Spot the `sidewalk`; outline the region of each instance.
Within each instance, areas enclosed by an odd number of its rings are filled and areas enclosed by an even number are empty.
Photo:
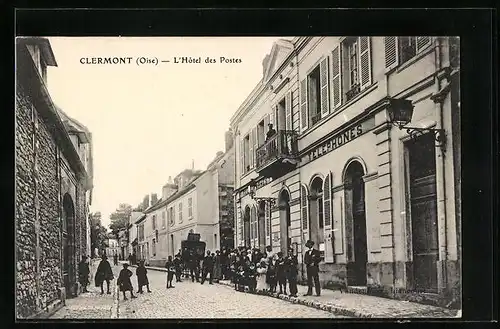
[[[118,294],[116,280],[121,266],[112,266],[115,279],[110,282],[110,288],[111,294],[107,294],[101,295],[100,287],[95,287],[94,278],[98,263],[98,262],[91,266],[90,283],[87,288],[88,292],[86,293],[82,293],[74,298],[66,299],[66,305],[52,315],[49,319],[108,319],[117,317],[117,307],[118,309],[117,298]],[[106,290],[106,283],[104,283],[104,290]]]
[[[307,286],[298,285],[298,297],[296,298],[276,293],[272,294],[267,292],[259,291],[257,293],[291,302],[341,315],[352,317],[371,318],[420,318],[424,317],[441,318],[452,318],[457,317],[460,312],[456,310],[443,308],[411,302],[372,296],[360,294],[346,293],[326,289],[322,289],[321,296],[303,296],[307,291]],[[166,268],[151,267],[147,265],[146,269],[166,272]],[[235,287],[227,280],[223,280],[218,283],[220,284]]]

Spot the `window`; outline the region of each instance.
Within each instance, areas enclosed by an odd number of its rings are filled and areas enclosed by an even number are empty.
[[[138,227],[138,235],[140,241],[144,240],[144,225],[142,224],[141,223]]]
[[[260,146],[264,144],[266,136],[266,126],[264,120],[263,120],[257,125],[258,146]]]
[[[193,215],[192,208],[192,200],[191,196],[188,200],[188,218],[191,219],[192,219]]]
[[[308,106],[309,110],[309,120],[313,126],[320,121],[321,117],[321,105],[320,82],[320,71],[319,65],[308,75],[308,98],[309,102]]]
[[[371,65],[371,50],[370,37],[351,37],[345,39],[341,45],[341,54],[336,50],[331,54],[334,58],[333,62],[334,79],[339,79],[333,82],[334,84],[333,96],[334,102],[334,107],[340,105],[343,99],[347,101],[351,100],[365,88],[371,85],[372,80]],[[342,89],[339,93],[336,91],[337,85]]]
[[[168,215],[169,225],[172,226],[175,224],[175,213],[173,207],[170,207],[167,214]]]
[[[416,38],[414,37],[400,37],[399,40],[399,58],[400,64],[401,64],[407,61],[416,55],[417,50],[416,45]]]
[[[348,55],[349,59],[348,64],[349,76],[348,74],[349,80],[348,79],[349,84],[349,89],[351,89],[356,86],[358,85],[358,53],[357,49],[358,47],[357,38],[350,43],[348,45]]]
[[[156,256],[156,241],[154,238],[152,241],[152,252],[153,256]]]
[[[180,202],[178,206],[179,216],[178,215],[179,221],[179,223],[182,223],[183,219],[182,208],[182,202]]]
[[[408,61],[413,58],[431,45],[431,37],[408,37],[384,37],[385,51],[385,64],[387,69],[391,69]]]
[[[165,228],[166,226],[166,216],[165,211],[162,211],[162,228]]]
[[[155,230],[156,230],[157,226],[156,221],[156,215],[153,215],[152,220],[152,229]]]

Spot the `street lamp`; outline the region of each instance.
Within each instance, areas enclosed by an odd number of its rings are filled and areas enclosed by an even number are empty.
[[[416,138],[426,133],[433,133],[436,143],[436,147],[440,147],[444,152],[446,138],[444,129],[423,128],[415,127],[411,127],[407,126],[411,121],[413,113],[413,107],[411,100],[401,99],[390,99],[387,109],[388,114],[390,122],[401,130],[405,128],[411,139]]]

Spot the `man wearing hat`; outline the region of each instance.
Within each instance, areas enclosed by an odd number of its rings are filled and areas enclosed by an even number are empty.
[[[289,286],[290,296],[293,297],[297,297],[297,279],[298,271],[297,267],[298,263],[297,257],[294,253],[294,248],[290,246],[288,249],[288,254],[285,260],[286,267],[287,271],[287,278]]]
[[[276,130],[274,129],[273,128],[273,124],[271,123],[268,124],[269,129],[266,135],[266,141],[270,139],[270,138],[276,134]]]
[[[305,245],[308,249],[304,256],[304,263],[306,264],[308,284],[308,292],[303,296],[308,296],[312,295],[313,279],[317,297],[320,296],[319,268],[319,264],[321,260],[321,256],[319,250],[313,248],[314,244],[313,240],[308,240]]]

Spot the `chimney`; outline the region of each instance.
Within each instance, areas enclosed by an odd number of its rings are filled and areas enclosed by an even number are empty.
[[[147,195],[143,198],[143,207],[145,211],[150,205],[150,201],[149,194]]]
[[[153,205],[157,203],[158,201],[158,197],[156,193],[152,193],[151,196],[151,205]]]
[[[225,152],[228,152],[232,147],[234,142],[234,138],[233,133],[231,129],[229,129],[229,130],[225,132]]]
[[[169,177],[168,183],[163,186],[162,189],[162,200],[166,200],[167,199],[177,191],[177,187],[173,182],[171,177]]]

